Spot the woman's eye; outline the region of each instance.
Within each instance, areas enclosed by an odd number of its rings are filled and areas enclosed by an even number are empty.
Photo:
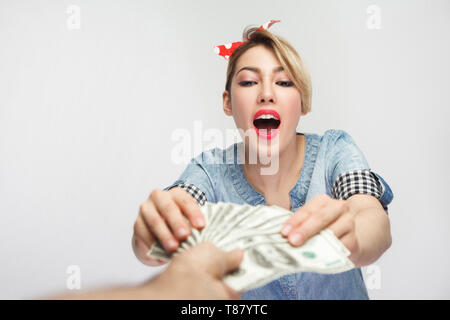
[[[241,81],[239,84],[242,86],[248,86],[253,83],[257,83],[254,81]]]
[[[275,83],[283,87],[290,87],[294,85],[295,84],[291,81],[279,81]],[[257,83],[256,81],[242,81],[238,84],[242,86],[247,86],[247,87]]]
[[[276,83],[284,87],[289,87],[294,85],[292,81],[279,81]]]

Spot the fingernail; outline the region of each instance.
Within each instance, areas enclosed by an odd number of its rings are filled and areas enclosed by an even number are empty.
[[[182,227],[181,227],[177,229],[176,232],[177,237],[183,237],[187,235],[188,233],[186,229]]]
[[[200,227],[204,227],[205,223],[204,219],[201,217],[197,217],[195,220],[197,226]]]
[[[175,249],[177,246],[177,242],[175,240],[171,239],[166,242],[168,249]]]
[[[282,235],[286,236],[292,229],[292,226],[289,224],[288,224],[284,226],[281,231]]]
[[[289,237],[289,241],[294,245],[297,245],[301,243],[302,239],[302,238],[301,234],[296,233],[292,235]]]

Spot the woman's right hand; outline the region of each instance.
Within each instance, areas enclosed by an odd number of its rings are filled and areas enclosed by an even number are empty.
[[[179,187],[175,187],[167,191],[156,189],[152,191],[149,197],[140,207],[138,216],[134,225],[133,246],[134,253],[141,262],[147,265],[156,266],[166,263],[160,260],[151,258],[146,255],[150,248],[155,242],[155,237],[160,242],[166,251],[171,252],[175,251],[181,242],[187,238],[190,234],[190,229],[183,216],[187,218],[192,226],[198,229],[202,229],[205,225],[205,220],[199,205],[191,195],[185,190]]]

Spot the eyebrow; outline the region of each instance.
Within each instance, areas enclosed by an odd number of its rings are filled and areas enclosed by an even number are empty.
[[[255,72],[259,74],[261,73],[261,70],[259,68],[255,67],[251,67],[247,66],[240,69],[236,74],[236,77],[238,73],[244,70],[247,70]],[[279,67],[275,67],[272,72],[275,73],[280,72],[284,70],[283,66],[277,66]]]

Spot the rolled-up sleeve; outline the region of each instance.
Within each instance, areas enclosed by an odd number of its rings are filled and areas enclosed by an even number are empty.
[[[201,205],[202,205],[207,201],[215,202],[213,183],[210,176],[204,166],[195,158],[190,161],[190,162],[180,176],[175,182],[168,186],[162,190],[170,190],[170,189],[178,186],[184,189]]]
[[[387,213],[388,211],[388,205],[393,201],[393,194],[391,188],[381,176],[371,170],[365,157],[350,135],[342,130],[331,130],[330,135],[330,151],[328,155],[327,175],[329,184],[333,198],[346,200],[351,196],[355,194],[368,194],[377,198]]]

